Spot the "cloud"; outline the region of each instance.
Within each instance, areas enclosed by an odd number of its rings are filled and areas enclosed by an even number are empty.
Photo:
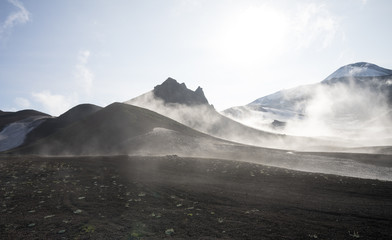
[[[14,101],[18,106],[19,107],[23,109],[26,109],[30,107],[31,105],[30,101],[24,98],[19,98],[19,97],[14,100]]]
[[[36,92],[32,93],[32,96],[34,100],[40,103],[49,114],[57,116],[63,113],[69,109],[69,108],[77,103],[76,99],[72,97],[66,97],[62,95],[57,94],[53,94],[49,91],[43,91],[41,92]]]
[[[92,89],[94,76],[90,69],[87,66],[90,55],[90,51],[86,50],[78,52],[77,59],[77,63],[75,66],[74,72],[75,82],[74,80],[71,90],[72,94],[62,92],[54,94],[49,90],[40,91],[31,93],[32,100],[39,103],[44,111],[52,115],[58,116],[77,104],[81,96],[86,94],[90,94]],[[29,100],[19,98],[16,103],[21,107],[30,104]]]
[[[297,48],[306,48],[316,43],[317,44],[321,43],[319,47],[320,49],[325,48],[331,45],[337,34],[339,30],[339,21],[337,17],[331,14],[326,5],[322,4],[310,3],[311,4],[299,6],[296,15],[293,20],[293,28],[297,41]]]
[[[10,30],[16,25],[20,24],[24,24],[30,21],[30,15],[31,15],[28,10],[24,7],[22,3],[17,0],[8,0],[8,2],[18,9],[16,12],[12,12],[2,24],[1,23],[0,30],[0,38],[2,38],[4,34],[5,33]]]
[[[80,51],[78,55],[78,62],[76,66],[75,77],[77,85],[87,94],[91,94],[91,88],[92,90],[94,76],[92,72],[87,66],[88,61],[90,56],[90,51],[86,50],[82,51]]]

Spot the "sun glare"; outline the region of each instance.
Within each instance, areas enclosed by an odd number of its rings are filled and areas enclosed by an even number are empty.
[[[278,10],[268,6],[262,5],[264,6],[250,7],[239,13],[238,15],[231,17],[231,19],[223,30],[220,39],[219,47],[225,57],[237,64],[242,63],[248,64],[251,63],[258,63],[266,61],[271,61],[272,58],[282,52],[285,44],[286,36],[288,32],[288,22],[286,17]]]

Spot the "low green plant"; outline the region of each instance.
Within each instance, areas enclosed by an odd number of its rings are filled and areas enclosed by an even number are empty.
[[[92,233],[96,230],[95,226],[91,225],[85,225],[82,227],[82,231],[85,233]]]

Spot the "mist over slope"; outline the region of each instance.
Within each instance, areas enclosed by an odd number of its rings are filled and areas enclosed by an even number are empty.
[[[226,116],[256,128],[286,134],[304,136],[322,137],[328,139],[340,139],[363,146],[392,145],[392,71],[373,64],[360,62],[341,67],[321,82],[317,84],[307,85],[281,91],[258,99],[245,106],[234,107],[221,112]],[[284,123],[279,126],[273,126],[274,119]]]
[[[171,119],[146,109],[122,103],[114,103],[57,131],[46,137],[24,146],[6,152],[7,154],[18,155],[69,156],[102,156],[125,155],[150,156],[175,155],[191,157],[213,158],[249,162],[310,172],[318,172],[353,177],[391,180],[392,168],[389,155],[352,154],[342,153],[340,155],[332,154],[294,152],[290,151],[264,148],[240,144],[216,138],[197,131]]]
[[[180,153],[180,149],[187,151],[193,148],[194,152],[201,143],[201,141],[226,143],[225,141],[216,139],[185,126],[173,120],[158,114],[149,110],[126,104],[114,103],[100,110],[95,112],[84,118],[79,120],[68,126],[59,130],[47,137],[22,147],[13,151],[13,153],[52,155],[101,155],[134,154],[159,154]]]
[[[200,87],[195,91],[188,90],[183,82],[182,84],[171,78],[169,78],[161,84],[155,87],[154,90],[125,102],[125,103],[149,109],[156,112],[173,119],[185,125],[202,132],[213,136],[231,141],[258,146],[266,147],[290,149],[311,149],[323,146],[327,146],[331,143],[327,141],[320,141],[313,139],[298,137],[293,137],[259,130],[242,124],[222,115],[216,111],[212,105],[208,104],[208,100],[206,99],[202,89]],[[162,91],[168,95],[161,95]],[[161,93],[157,94],[158,90]]]
[[[378,154],[369,154],[304,152],[266,148],[271,147],[283,149],[337,151],[351,151],[343,147],[349,146],[345,141],[322,141],[314,138],[296,137],[262,131],[246,126],[221,115],[210,105],[201,88],[194,91],[187,89],[186,85],[169,78],[163,84],[156,86],[154,90],[124,103],[114,103],[104,108],[87,104],[77,106],[57,118],[45,117],[40,125],[31,127],[23,136],[28,136],[29,140],[24,142],[23,147],[19,144],[6,148],[4,154],[19,155],[34,154],[48,156],[77,156],[128,155],[149,156],[176,155],[190,157],[214,158],[249,162],[309,172],[316,172],[355,177],[391,180],[392,170],[390,155]],[[389,77],[383,76],[376,81],[368,81],[368,77],[357,77],[354,82],[346,78],[332,79],[318,85],[338,91],[347,87],[359,86],[357,93],[361,95],[380,89],[378,93],[385,91],[384,87],[378,87],[379,79],[383,78],[387,85]],[[275,121],[275,127],[287,127],[292,123]],[[378,152],[388,154],[391,149],[379,147]],[[376,149],[356,148],[356,152],[360,151],[369,152]],[[301,95],[293,91],[293,96],[302,101]],[[382,106],[386,98],[379,98],[378,106]],[[354,98],[357,110],[361,99]],[[268,112],[267,107],[259,107],[259,111]],[[307,121],[307,115],[303,113],[301,121]],[[337,118],[345,113],[343,108],[342,112],[337,112]],[[339,96],[348,97],[344,94],[336,94],[335,101]],[[131,105],[129,103],[147,107],[145,108]],[[313,95],[310,95],[309,101],[313,101]],[[304,113],[308,113],[307,104]],[[374,102],[377,96],[372,96]],[[340,103],[337,107],[346,105]],[[270,99],[271,104],[276,102]],[[16,134],[9,135],[20,136]]]

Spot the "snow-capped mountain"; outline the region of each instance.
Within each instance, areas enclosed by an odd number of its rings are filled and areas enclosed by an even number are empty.
[[[316,84],[301,86],[295,88],[283,90],[277,92],[258,99],[244,106],[236,106],[222,111],[222,114],[226,116],[242,123],[259,129],[268,130],[279,131],[279,127],[273,126],[272,124],[275,120],[285,122],[291,119],[301,119],[304,115],[307,101],[311,98],[312,93],[316,87]]]
[[[377,66],[377,65],[365,62],[357,62],[359,63],[350,64],[342,67],[337,70],[326,78],[324,81],[330,80],[335,78],[350,77],[378,77],[392,75],[392,70],[387,69]]]
[[[392,70],[386,69],[373,64],[361,62],[341,67],[320,83],[302,86],[277,92],[255,100],[247,105],[228,109],[221,113],[226,116],[243,123],[263,130],[272,131],[288,134],[313,136],[344,137],[367,138],[384,137],[392,141],[392,130],[391,126],[392,112]],[[277,125],[272,123],[276,120],[287,123]],[[380,144],[375,140],[372,144]]]

